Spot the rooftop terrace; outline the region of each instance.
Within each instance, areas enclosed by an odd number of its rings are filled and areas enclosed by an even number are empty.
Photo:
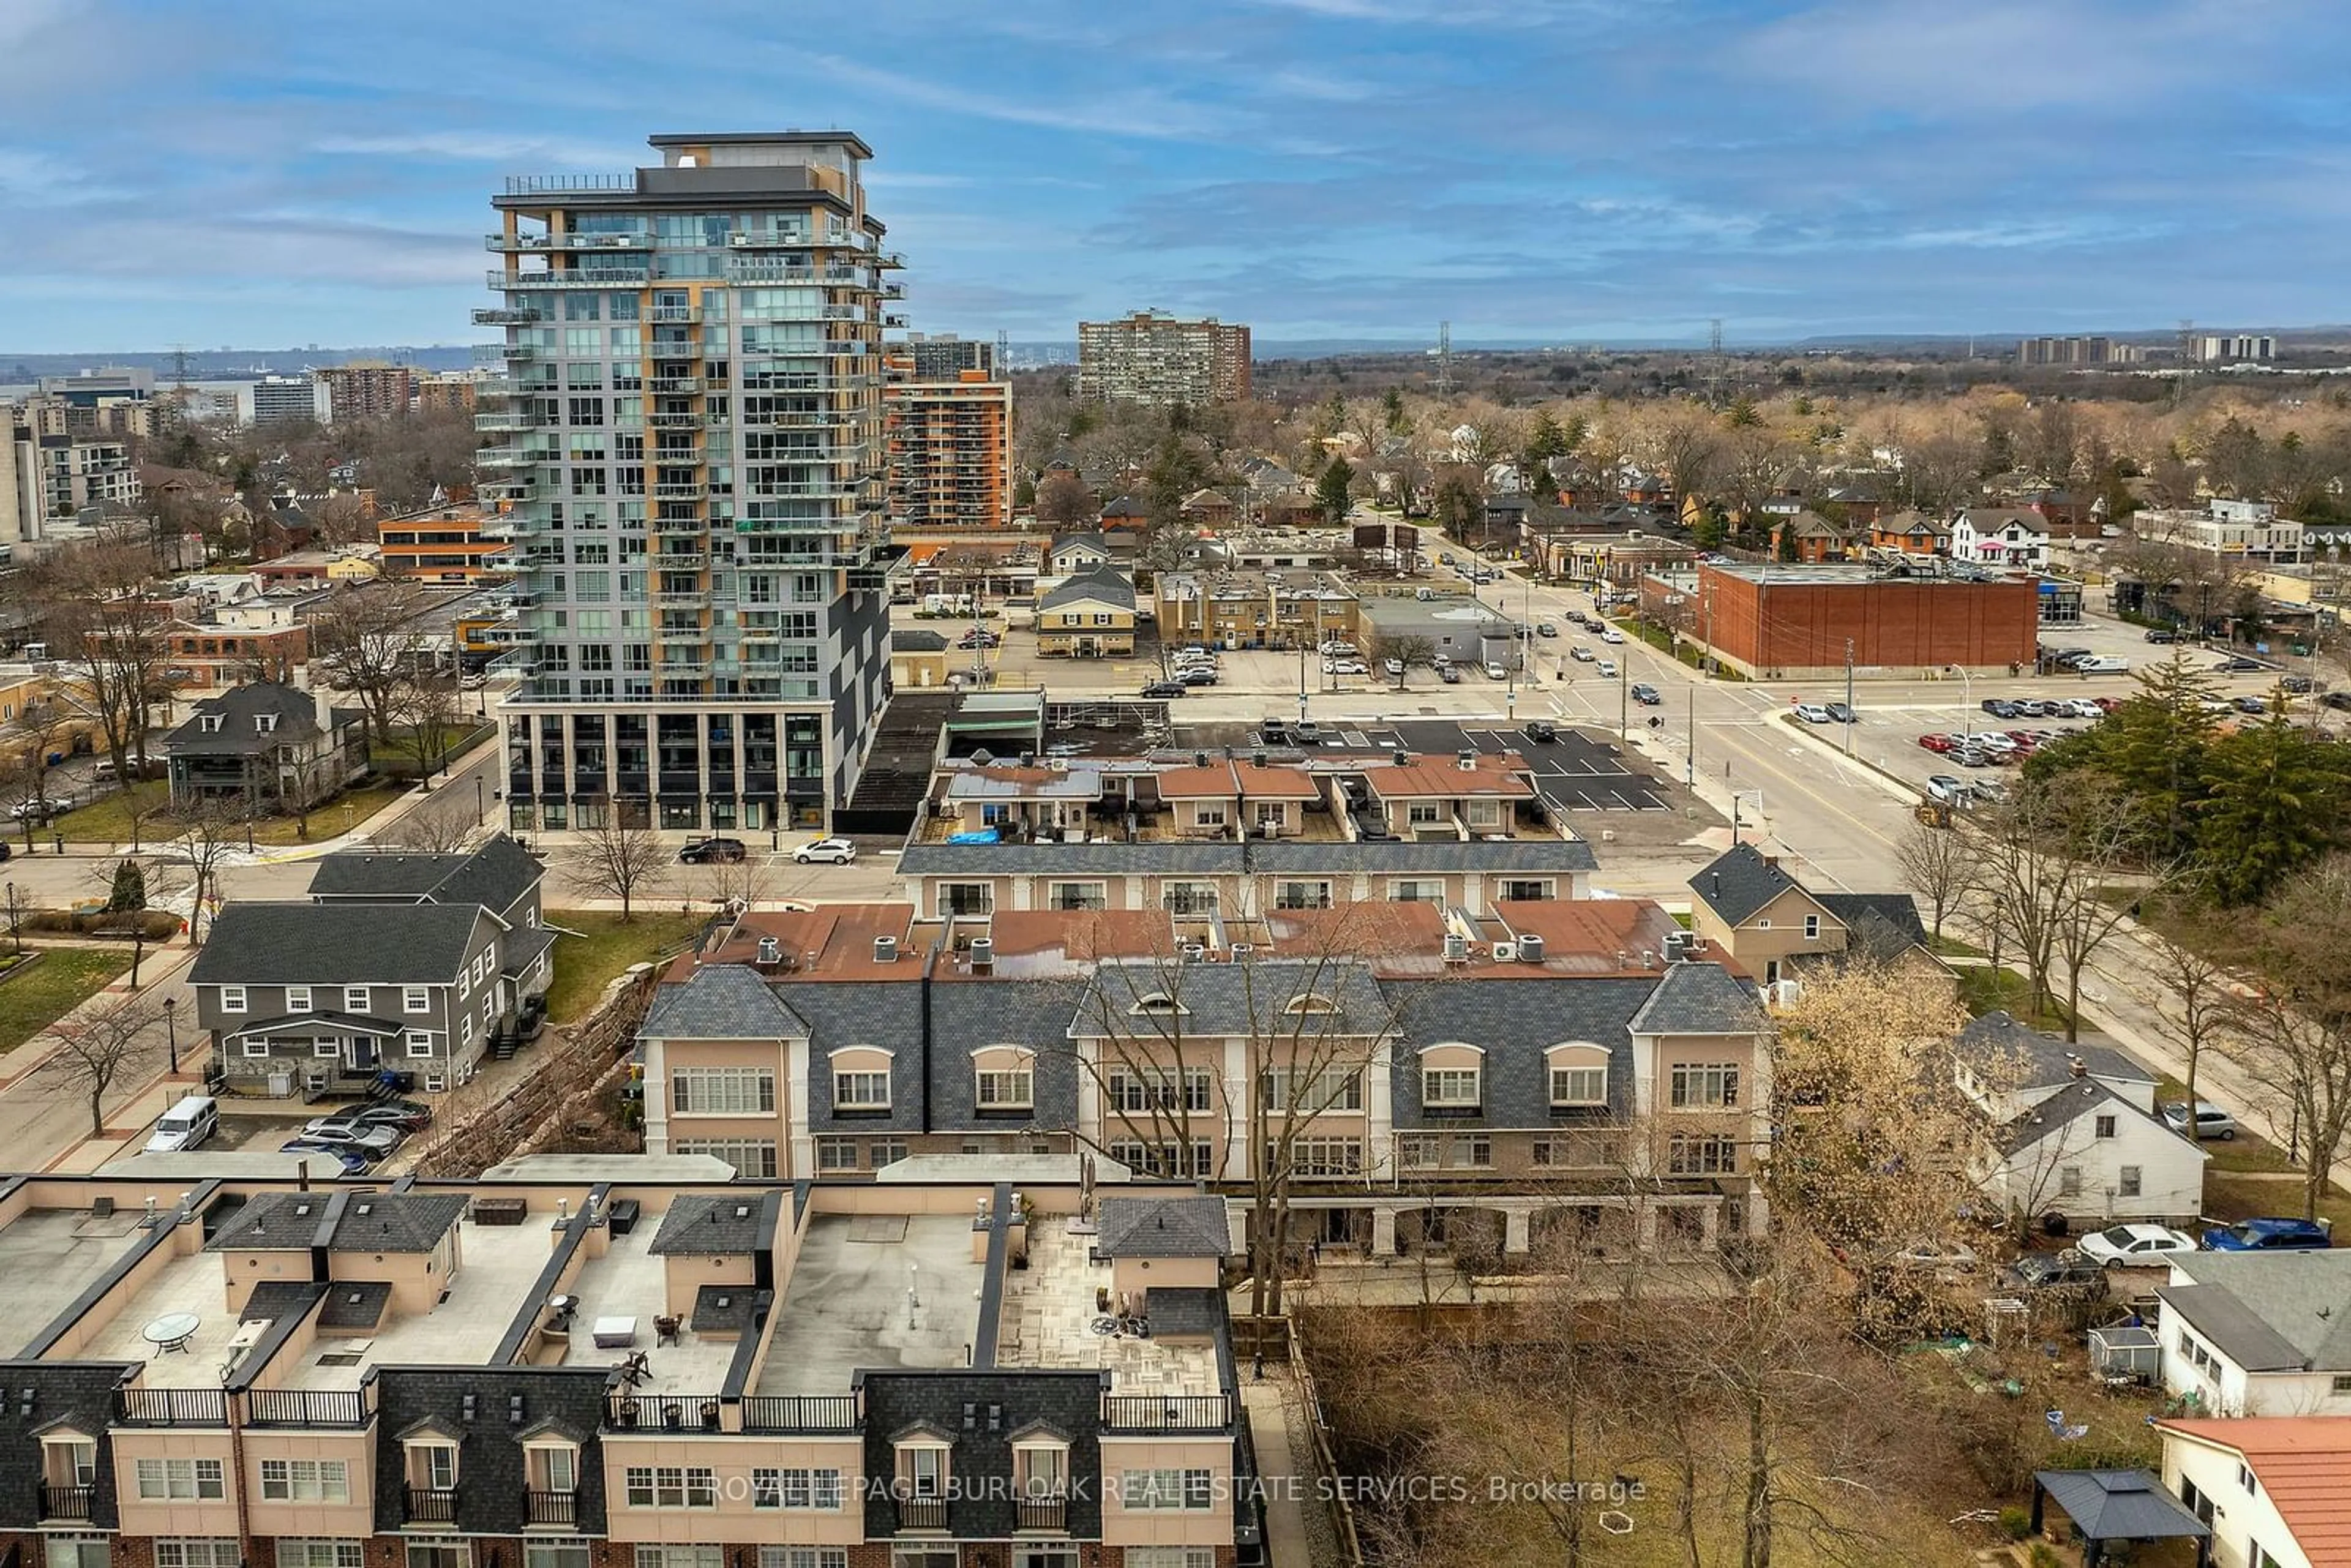
[[[854,1369],[947,1368],[967,1365],[977,1326],[978,1300],[987,1269],[973,1258],[973,1220],[965,1214],[834,1214],[816,1216],[809,1222],[755,1388],[757,1396],[845,1394]]]
[[[120,1260],[141,1235],[139,1213],[124,1211],[101,1216],[84,1209],[31,1210],[0,1228],[0,1277],[7,1281],[7,1325],[0,1336],[9,1355],[17,1354]]]
[[[487,1364],[549,1260],[548,1231],[541,1226],[485,1228],[468,1217],[457,1225],[459,1266],[430,1312],[402,1313],[395,1303],[372,1336],[323,1328],[297,1367],[287,1368],[281,1386],[308,1390],[355,1390],[371,1366],[391,1364]]]
[[[645,1355],[646,1377],[635,1385],[640,1395],[716,1394],[723,1385],[736,1348],[737,1339],[698,1333],[683,1322],[674,1343],[660,1343],[655,1319],[669,1313],[666,1261],[650,1250],[663,1216],[648,1213],[625,1235],[612,1235],[606,1255],[585,1264],[568,1291],[579,1301],[568,1329],[569,1343],[563,1364],[620,1364],[634,1353]],[[606,1343],[621,1339],[620,1324],[625,1321],[632,1344]],[[691,1317],[690,1306],[682,1305],[678,1317]]]

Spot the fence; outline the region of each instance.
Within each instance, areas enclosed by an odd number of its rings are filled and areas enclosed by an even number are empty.
[[[1364,1558],[1347,1489],[1336,1483],[1339,1469],[1311,1373],[1305,1360],[1300,1335],[1293,1332],[1284,1334],[1292,1377],[1301,1399],[1300,1415],[1311,1442],[1314,1469],[1324,1484],[1320,1488],[1343,1568],[1363,1568]]]

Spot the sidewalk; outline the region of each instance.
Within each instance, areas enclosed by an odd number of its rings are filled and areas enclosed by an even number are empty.
[[[176,942],[151,948],[142,963],[138,994],[159,1003],[158,1018],[141,1038],[143,1047],[131,1072],[108,1091],[105,1108],[106,1134],[95,1140],[89,1135],[87,1106],[82,1098],[33,1075],[60,1047],[53,1032],[45,1031],[0,1059],[0,1144],[6,1169],[89,1171],[139,1147],[150,1124],[177,1099],[200,1087],[210,1050],[195,1023],[193,996],[185,978],[197,949]],[[131,994],[127,972],[67,1013],[52,1028],[70,1028],[76,1019]],[[176,1033],[181,1069],[174,1074],[169,1067],[170,1046]],[[167,1022],[159,1008],[165,998],[175,1001],[177,1017]]]
[[[1321,1568],[1339,1558],[1320,1503],[1320,1484],[1310,1458],[1311,1443],[1305,1433],[1292,1430],[1292,1422],[1306,1420],[1300,1394],[1286,1364],[1268,1364],[1262,1381],[1245,1375],[1241,1383],[1242,1402],[1249,1421],[1264,1502],[1267,1560],[1272,1568]]]

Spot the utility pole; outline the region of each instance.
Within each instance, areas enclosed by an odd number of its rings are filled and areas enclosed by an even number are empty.
[[[1629,658],[1620,658],[1617,662],[1617,675],[1620,692],[1620,740],[1629,740],[1629,686],[1627,683]]]
[[[1695,759],[1695,701],[1697,687],[1693,686],[1689,693],[1686,726],[1686,788],[1694,789]]]
[[[1845,697],[1844,749],[1849,758],[1853,750],[1853,736],[1858,718],[1854,710],[1854,656],[1855,647],[1853,639],[1846,638],[1844,644]]]

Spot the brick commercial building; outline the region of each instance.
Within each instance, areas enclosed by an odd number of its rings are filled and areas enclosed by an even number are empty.
[[[2038,587],[2027,576],[1897,576],[1864,565],[1700,565],[1695,574],[1651,574],[1643,583],[1644,609],[1744,675],[1802,679],[1843,674],[1848,663],[1863,676],[1913,676],[1954,665],[1982,674],[2035,663]]]

